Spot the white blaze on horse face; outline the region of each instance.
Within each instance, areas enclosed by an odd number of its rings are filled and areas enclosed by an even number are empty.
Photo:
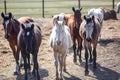
[[[5,23],[6,28],[6,30],[9,23],[9,21],[8,19]]]
[[[64,27],[62,26],[56,26],[56,41],[57,45],[61,45],[61,43],[63,38],[64,32]]]
[[[93,22],[89,22],[88,25],[87,23],[85,29],[86,27],[86,40],[88,38],[92,39],[92,35],[94,23]]]
[[[27,33],[27,36],[31,35],[30,34],[29,30]]]
[[[7,20],[6,22],[5,20],[5,25],[6,29],[5,30],[5,34],[7,34],[7,29],[9,22],[9,20]]]

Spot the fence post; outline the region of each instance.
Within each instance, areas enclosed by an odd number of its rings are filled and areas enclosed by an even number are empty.
[[[114,0],[112,0],[112,7],[114,10]]]
[[[6,0],[4,0],[4,7],[5,15],[7,13],[6,4]]]
[[[78,0],[78,8],[80,8],[80,0]]]
[[[44,19],[44,0],[42,0],[42,16]]]

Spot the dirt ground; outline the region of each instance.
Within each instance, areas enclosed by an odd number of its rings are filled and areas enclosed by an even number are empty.
[[[97,49],[97,67],[96,71],[93,71],[92,66],[89,65],[89,70],[90,72],[88,76],[85,76],[84,73],[85,67],[84,69],[85,64],[84,53],[84,48],[82,51],[82,58],[83,62],[80,64],[78,61],[76,65],[73,61],[73,53],[72,48],[67,56],[67,61],[66,59],[67,67],[67,73],[63,72],[64,79],[67,80],[120,80],[120,18],[119,16],[118,20],[108,20],[103,22],[103,27],[101,33],[101,39],[98,44]],[[38,22],[42,30],[42,43],[40,47],[38,56],[39,66],[39,71],[41,78],[41,80],[55,80],[55,70],[54,61],[53,52],[49,45],[49,37],[51,32],[52,26],[52,19],[50,18],[42,18],[38,19],[35,19],[36,22]],[[21,74],[17,76],[12,74],[15,67],[15,60],[14,60],[12,52],[9,46],[7,41],[4,38],[4,34],[2,26],[0,24],[0,80],[24,80],[24,71],[23,67],[21,70]],[[35,78],[31,75],[33,74],[29,74],[29,80],[35,80]]]

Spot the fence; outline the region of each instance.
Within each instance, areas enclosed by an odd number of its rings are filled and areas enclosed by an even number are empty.
[[[40,0],[42,1],[38,0],[18,0],[20,1],[16,0],[6,0],[6,9],[8,10],[4,11],[5,6],[4,1],[5,0],[1,0],[0,3],[0,12],[12,12],[14,15],[15,16],[19,17],[24,16],[40,17],[50,17],[55,14],[62,13],[60,12],[68,13],[72,13],[72,9],[71,9],[73,6],[77,8],[78,6],[79,8],[79,4],[81,4],[81,5],[83,8],[82,13],[85,14],[86,14],[89,9],[95,7],[95,8],[100,7],[105,7],[110,8],[114,7],[111,5],[113,5],[112,1],[114,1],[114,0]],[[115,4],[119,1],[117,0],[115,0],[115,2],[114,2]],[[80,3],[78,2],[80,1]]]

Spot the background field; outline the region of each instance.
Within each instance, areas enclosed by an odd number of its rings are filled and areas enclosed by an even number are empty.
[[[73,61],[73,53],[72,49],[70,49],[70,53],[67,56],[66,64],[67,72],[63,72],[64,80],[120,80],[120,14],[117,14],[118,20],[111,20],[103,21],[103,26],[101,32],[101,39],[98,43],[97,50],[97,69],[94,71],[91,65],[89,65],[89,70],[90,72],[88,76],[85,76],[84,69],[85,71],[84,65],[85,67],[84,48],[82,51],[82,60],[83,60],[81,64],[78,62],[75,64]],[[52,18],[48,18],[55,14],[63,12],[66,13],[72,13],[71,7],[74,6],[77,8],[78,6],[77,0],[45,0],[45,17],[47,18],[42,18],[42,5],[41,0],[7,0],[7,10],[8,12],[12,12],[13,14],[16,18],[24,16],[29,16],[33,18],[39,25],[41,27],[42,33],[42,43],[39,49],[38,58],[39,67],[39,71],[41,78],[41,80],[55,80],[55,67],[54,62],[53,51],[51,47],[49,45],[49,38],[52,28],[53,25]],[[15,66],[15,60],[14,58],[8,42],[4,37],[4,30],[1,23],[2,23],[1,16],[0,17],[0,80],[24,80],[24,70],[22,66],[21,70],[21,74],[17,76],[13,75],[13,73]],[[96,7],[103,7],[112,8],[112,0],[81,0],[81,6],[83,7],[82,11],[82,15],[87,14],[87,11],[91,8]],[[0,0],[0,13],[3,12],[4,12],[3,0]],[[29,80],[35,80],[35,79],[31,73],[29,75]],[[115,4],[119,1],[119,0],[115,0]],[[115,5],[115,10],[116,10],[116,6]]]
[[[7,2],[7,12],[11,12],[13,13],[15,17],[27,16],[36,17],[42,17],[42,0],[6,0]],[[78,6],[78,0],[45,0],[44,4],[45,8],[45,17],[50,17],[55,14],[62,13],[60,12],[68,13],[72,13],[72,10],[71,9],[73,6],[77,8]],[[103,7],[112,8],[112,0],[81,0],[81,6],[83,7],[82,14],[86,14],[87,12],[90,8],[94,8]],[[4,0],[0,0],[0,12],[4,12]],[[116,8],[116,3],[120,0],[115,0],[115,10]]]

